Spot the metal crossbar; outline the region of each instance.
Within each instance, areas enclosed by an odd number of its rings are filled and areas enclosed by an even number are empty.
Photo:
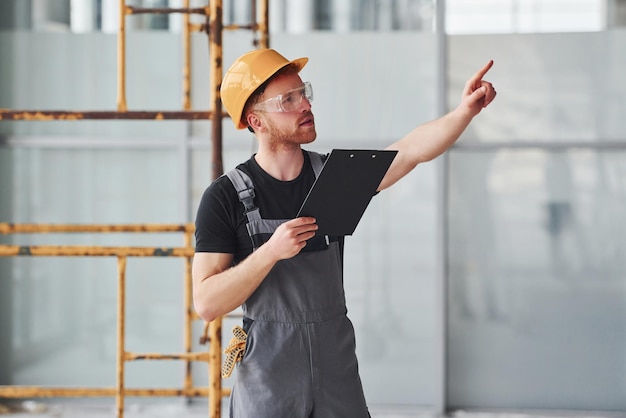
[[[230,389],[222,388],[220,378],[216,381],[213,375],[220,373],[221,361],[221,318],[204,329],[208,334],[201,337],[200,341],[208,341],[210,349],[206,352],[192,352],[192,321],[200,319],[192,308],[192,292],[191,265],[194,252],[192,241],[194,224],[153,224],[99,225],[22,224],[0,223],[0,234],[69,233],[85,232],[98,233],[125,232],[141,233],[176,232],[184,234],[184,247],[132,247],[52,245],[33,246],[25,245],[0,245],[0,256],[10,257],[23,256],[102,257],[116,257],[118,277],[117,292],[117,339],[116,362],[116,386],[112,388],[58,388],[31,386],[0,386],[0,398],[59,397],[116,397],[117,418],[124,418],[124,401],[126,396],[146,397],[165,396],[183,396],[187,397],[208,396],[210,418],[219,418],[221,413],[221,399],[230,394]],[[185,259],[184,279],[184,308],[185,312],[184,345],[184,353],[133,353],[125,350],[126,285],[126,262],[128,257],[180,257]],[[183,387],[174,389],[130,389],[125,387],[124,382],[125,362],[140,360],[181,360],[185,362],[185,375]],[[209,371],[209,387],[194,387],[192,380],[191,365],[193,361],[207,362]]]
[[[0,245],[0,256],[116,256],[118,261],[118,353],[117,357],[118,379],[116,388],[56,388],[0,386],[0,397],[105,396],[116,396],[117,416],[123,418],[124,396],[209,396],[209,418],[221,418],[221,397],[229,395],[230,389],[223,389],[220,375],[222,318],[217,319],[205,325],[204,334],[200,339],[201,343],[209,342],[209,352],[198,356],[190,354],[190,322],[197,317],[191,307],[191,259],[193,252],[189,228],[194,227],[186,225],[184,230],[185,236],[185,247],[178,248],[134,247],[22,246],[10,246]],[[222,34],[224,30],[250,30],[254,33],[253,44],[259,48],[269,48],[269,0],[251,0],[250,24],[223,26],[222,0],[211,0],[206,7],[189,8],[189,0],[183,0],[183,8],[139,8],[126,5],[126,0],[119,0],[120,17],[117,44],[117,111],[28,110],[0,109],[0,120],[43,121],[61,120],[68,121],[92,119],[97,120],[132,119],[155,120],[210,120],[212,124],[212,178],[216,179],[223,174],[222,149],[222,120],[229,115],[223,112],[219,89],[222,77]],[[185,334],[185,354],[135,354],[124,351],[124,293],[126,257],[182,257],[186,259],[185,278],[185,304],[187,323]],[[148,13],[163,14],[181,13],[183,18],[182,32],[183,52],[183,88],[182,111],[128,111],[126,97],[126,16]],[[187,372],[183,389],[128,389],[123,386],[124,362],[141,359],[180,359],[187,363]],[[191,59],[190,34],[192,30],[205,32],[209,39],[211,106],[209,110],[191,110]],[[174,232],[166,225],[37,225],[0,223],[0,233],[93,232]],[[209,361],[209,388],[194,388],[191,382],[190,361]],[[188,17],[192,14],[206,15],[205,23],[201,25],[191,24]]]
[[[143,8],[126,5],[126,0],[119,0],[119,25],[117,39],[117,103],[115,111],[94,111],[10,109],[0,109],[0,120],[37,121],[47,121],[60,120],[64,121],[79,120],[208,120],[212,122],[212,177],[216,178],[223,174],[222,151],[222,119],[229,117],[223,110],[219,90],[223,73],[222,34],[224,30],[250,30],[253,34],[253,45],[259,48],[269,48],[269,0],[250,0],[251,14],[249,24],[232,24],[227,26],[223,25],[222,0],[207,1],[208,6],[189,8],[189,0],[183,0],[183,8]],[[126,95],[126,16],[149,14],[182,14],[182,39],[183,59],[182,82],[182,111],[146,111],[128,110]],[[191,31],[206,32],[209,43],[209,51],[211,108],[207,110],[191,110],[191,48],[190,35]],[[202,15],[206,17],[204,25],[190,24],[189,18],[191,14]],[[260,6],[257,14],[257,1]]]

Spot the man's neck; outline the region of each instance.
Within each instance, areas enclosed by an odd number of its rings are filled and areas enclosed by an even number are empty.
[[[299,146],[294,146],[287,149],[283,148],[270,150],[261,147],[255,156],[255,160],[263,170],[276,179],[283,181],[289,181],[295,179],[301,173],[304,161],[302,150]]]

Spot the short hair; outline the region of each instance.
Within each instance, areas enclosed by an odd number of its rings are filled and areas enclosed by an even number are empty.
[[[295,74],[299,73],[299,68],[294,64],[289,64],[279,70],[256,89],[250,96],[246,102],[242,115],[242,122],[246,125],[248,125],[248,130],[254,134],[254,130],[247,124],[247,115],[251,108],[255,106],[259,102],[261,97],[265,91],[269,83],[277,77],[282,75],[289,74]]]

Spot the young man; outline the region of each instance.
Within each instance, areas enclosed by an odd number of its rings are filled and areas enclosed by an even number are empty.
[[[249,52],[238,58],[226,73],[221,88],[223,104],[238,129],[248,128],[258,139],[258,152],[247,161],[212,183],[202,197],[196,219],[196,252],[193,264],[194,307],[203,319],[210,322],[242,305],[244,314],[243,331],[238,332],[241,352],[230,404],[230,417],[237,418],[364,418],[369,416],[358,372],[353,327],[346,314],[342,272],[343,237],[330,237],[329,241],[316,236],[316,219],[309,217],[294,218],[313,183],[323,156],[302,150],[302,145],[314,142],[316,135],[314,115],[311,110],[312,88],[300,78],[299,73],[309,59],[303,58],[290,61],[271,48]],[[483,77],[492,65],[491,61],[466,82],[459,107],[442,117],[422,125],[386,149],[399,151],[377,190],[382,191],[392,185],[420,163],[432,160],[452,146],[474,117],[496,97],[495,89]]]

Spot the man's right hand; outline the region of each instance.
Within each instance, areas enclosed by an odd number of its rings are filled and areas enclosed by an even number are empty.
[[[313,238],[318,227],[315,218],[309,217],[300,217],[285,222],[278,227],[270,238],[265,244],[267,253],[276,260],[288,259],[294,257],[305,247],[307,240]]]
[[[279,226],[269,240],[236,266],[232,267],[233,254],[215,253],[195,253],[192,270],[193,282],[193,292],[194,306],[199,315],[206,321],[210,321],[231,311],[242,305],[245,301],[256,289],[279,260],[291,258],[298,254],[306,244],[307,240],[313,237],[318,227],[313,217],[301,217],[286,222]]]

